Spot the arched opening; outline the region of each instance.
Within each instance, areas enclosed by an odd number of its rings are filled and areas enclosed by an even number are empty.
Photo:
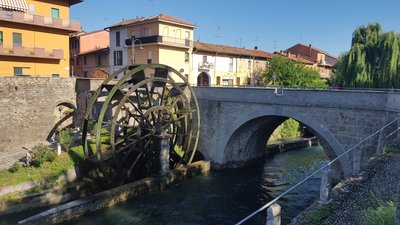
[[[210,86],[210,79],[208,74],[204,72],[203,72],[199,74],[197,78],[197,86]]]
[[[74,102],[66,101],[60,101],[55,104],[52,116],[53,122],[53,127],[50,131],[47,137],[47,140],[51,142],[54,141],[55,135],[57,131],[68,127],[73,127],[73,117],[76,110],[76,107]]]
[[[251,164],[255,161],[262,159],[271,154],[266,147],[267,142],[277,127],[291,117],[270,115],[268,116],[262,116],[246,121],[232,131],[231,135],[228,134],[229,138],[224,146],[224,157],[223,161],[226,167],[242,167]],[[340,146],[335,138],[330,134],[326,132],[324,133],[320,126],[314,126],[295,118],[293,118],[306,128],[308,132],[315,136],[318,142],[322,147],[326,155],[329,159],[333,159],[339,155],[341,151],[338,146]],[[338,179],[344,176],[351,174],[351,168],[348,161],[343,158],[336,163],[333,164],[334,177]]]
[[[251,119],[241,124],[237,129],[233,130],[225,146],[224,153],[224,161],[228,167],[241,168],[246,166],[246,168],[235,171],[252,171],[243,175],[243,180],[247,180],[245,184],[250,183],[258,188],[242,188],[239,193],[251,193],[249,194],[239,194],[236,191],[234,199],[241,199],[246,195],[246,199],[253,198],[253,201],[248,203],[248,205],[254,204],[256,208],[260,207],[273,199],[336,157],[337,155],[332,146],[322,133],[318,132],[319,127],[313,127],[297,119],[300,123],[300,127],[304,129],[317,139],[318,145],[312,146],[304,146],[295,147],[289,151],[281,151],[281,149],[271,149],[266,146],[272,135],[282,123],[290,118],[286,116],[270,115],[265,115]],[[284,201],[279,202],[286,212],[283,218],[286,224],[299,213],[318,199],[320,192],[321,182],[320,175],[318,175],[307,181],[292,192],[284,197]],[[335,163],[332,168],[332,174],[334,182],[337,182],[344,174],[341,163]]]

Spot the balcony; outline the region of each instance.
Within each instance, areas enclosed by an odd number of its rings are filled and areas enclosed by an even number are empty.
[[[53,59],[60,60],[64,58],[64,50],[62,49],[48,49],[36,47],[14,46],[8,46],[0,45],[0,56],[4,56],[25,57],[34,58]]]
[[[182,39],[171,37],[156,35],[154,36],[149,36],[145,37],[137,38],[143,44],[149,44],[154,43],[171,46],[180,47],[189,48],[193,47],[193,41],[185,39]]]
[[[14,11],[8,11],[0,10],[0,21],[5,21],[32,25],[45,27],[57,29],[66,30],[72,32],[77,32],[81,31],[81,26],[79,21],[73,21],[51,18],[38,15],[28,14],[22,12]]]
[[[202,62],[198,64],[198,69],[201,70],[205,71],[209,71],[209,70],[214,68],[214,65],[212,63],[204,62],[204,63]]]

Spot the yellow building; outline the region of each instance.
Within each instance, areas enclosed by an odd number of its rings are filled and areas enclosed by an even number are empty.
[[[84,0],[9,0],[7,1],[0,1],[0,76],[4,76],[27,75],[35,77],[69,77],[69,33],[81,31],[81,27],[79,22],[69,20],[70,6],[81,2]]]
[[[188,76],[191,68],[191,55],[193,47],[193,31],[196,25],[174,17],[164,14],[148,17],[140,17],[129,20],[124,20],[117,24],[108,27],[110,34],[110,62],[111,72],[116,71],[125,66],[136,64],[158,63],[168,65]]]

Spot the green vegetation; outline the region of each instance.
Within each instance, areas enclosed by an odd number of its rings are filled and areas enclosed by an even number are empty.
[[[14,173],[18,171],[20,169],[21,165],[17,162],[16,162],[7,170],[11,173]]]
[[[396,204],[392,201],[390,201],[376,208],[370,208],[365,212],[364,217],[364,224],[369,225],[394,225],[396,221]]]
[[[340,57],[335,69],[333,80],[333,82],[342,84],[347,87],[376,88],[400,88],[400,35],[392,31],[388,32],[383,32],[380,24],[375,23],[359,27],[353,33],[351,49]]]
[[[288,60],[281,56],[276,56],[269,60],[269,61],[264,72],[262,74],[263,82],[267,85],[272,84],[282,86],[296,86],[307,87],[305,86],[314,87],[322,87],[327,85],[320,78],[318,71],[307,67],[303,64],[290,60]]]
[[[283,123],[283,127],[280,131],[280,134],[283,139],[295,137],[297,137],[301,135],[300,128],[301,128],[299,122],[298,122],[295,120],[290,118]]]
[[[34,167],[39,167],[45,162],[53,162],[57,156],[55,152],[47,146],[42,144],[41,144],[34,146],[32,150],[33,158],[32,165],[36,166]]]
[[[385,146],[384,149],[384,153],[399,153],[399,149],[389,146]]]
[[[10,185],[14,185],[25,182],[32,181],[36,182],[43,181],[50,185],[54,183],[58,177],[66,173],[68,169],[74,168],[78,164],[83,161],[83,152],[81,146],[77,146],[71,148],[68,154],[62,154],[59,156],[54,158],[53,162],[46,160],[37,167],[28,166],[26,167],[21,167],[17,170],[13,172],[6,170],[0,171],[0,188],[6,186]],[[47,153],[41,156],[41,160],[48,157]],[[38,151],[43,151],[44,148],[40,147]]]
[[[73,132],[73,129],[71,128],[67,128],[60,131],[57,138],[59,142],[63,145],[66,150],[68,151],[73,140],[72,136]]]
[[[322,205],[314,209],[302,220],[300,224],[303,225],[322,225],[327,224],[324,222],[337,207],[337,205],[333,203],[329,203],[331,204],[323,205]]]

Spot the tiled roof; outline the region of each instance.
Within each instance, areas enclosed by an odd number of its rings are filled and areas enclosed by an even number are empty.
[[[329,56],[335,59],[337,59],[337,57],[332,55],[325,51],[321,50],[310,45],[307,45],[300,43],[297,44],[293,46],[293,47],[297,45],[299,45],[303,47],[310,48],[310,46],[311,46],[311,49],[318,52]]]
[[[279,55],[289,59],[295,61],[307,64],[311,64],[310,65],[317,63],[312,59],[308,60],[302,57],[299,57],[295,54],[289,54],[289,53],[285,51],[283,52],[274,52],[275,55]]]
[[[166,22],[179,24],[184,26],[195,27],[196,27],[196,25],[192,23],[176,18],[166,14],[161,14],[157,15],[148,17],[138,17],[134,19],[123,20],[120,22],[109,27],[108,28],[116,27],[121,26],[137,24],[143,23],[147,23],[157,21],[161,21]]]
[[[249,56],[253,57],[268,58],[272,58],[274,55],[271,53],[263,51],[257,50],[247,49],[229,46],[213,44],[206,43],[200,42],[195,42],[194,45],[194,49],[198,51],[213,53],[231,55]]]

